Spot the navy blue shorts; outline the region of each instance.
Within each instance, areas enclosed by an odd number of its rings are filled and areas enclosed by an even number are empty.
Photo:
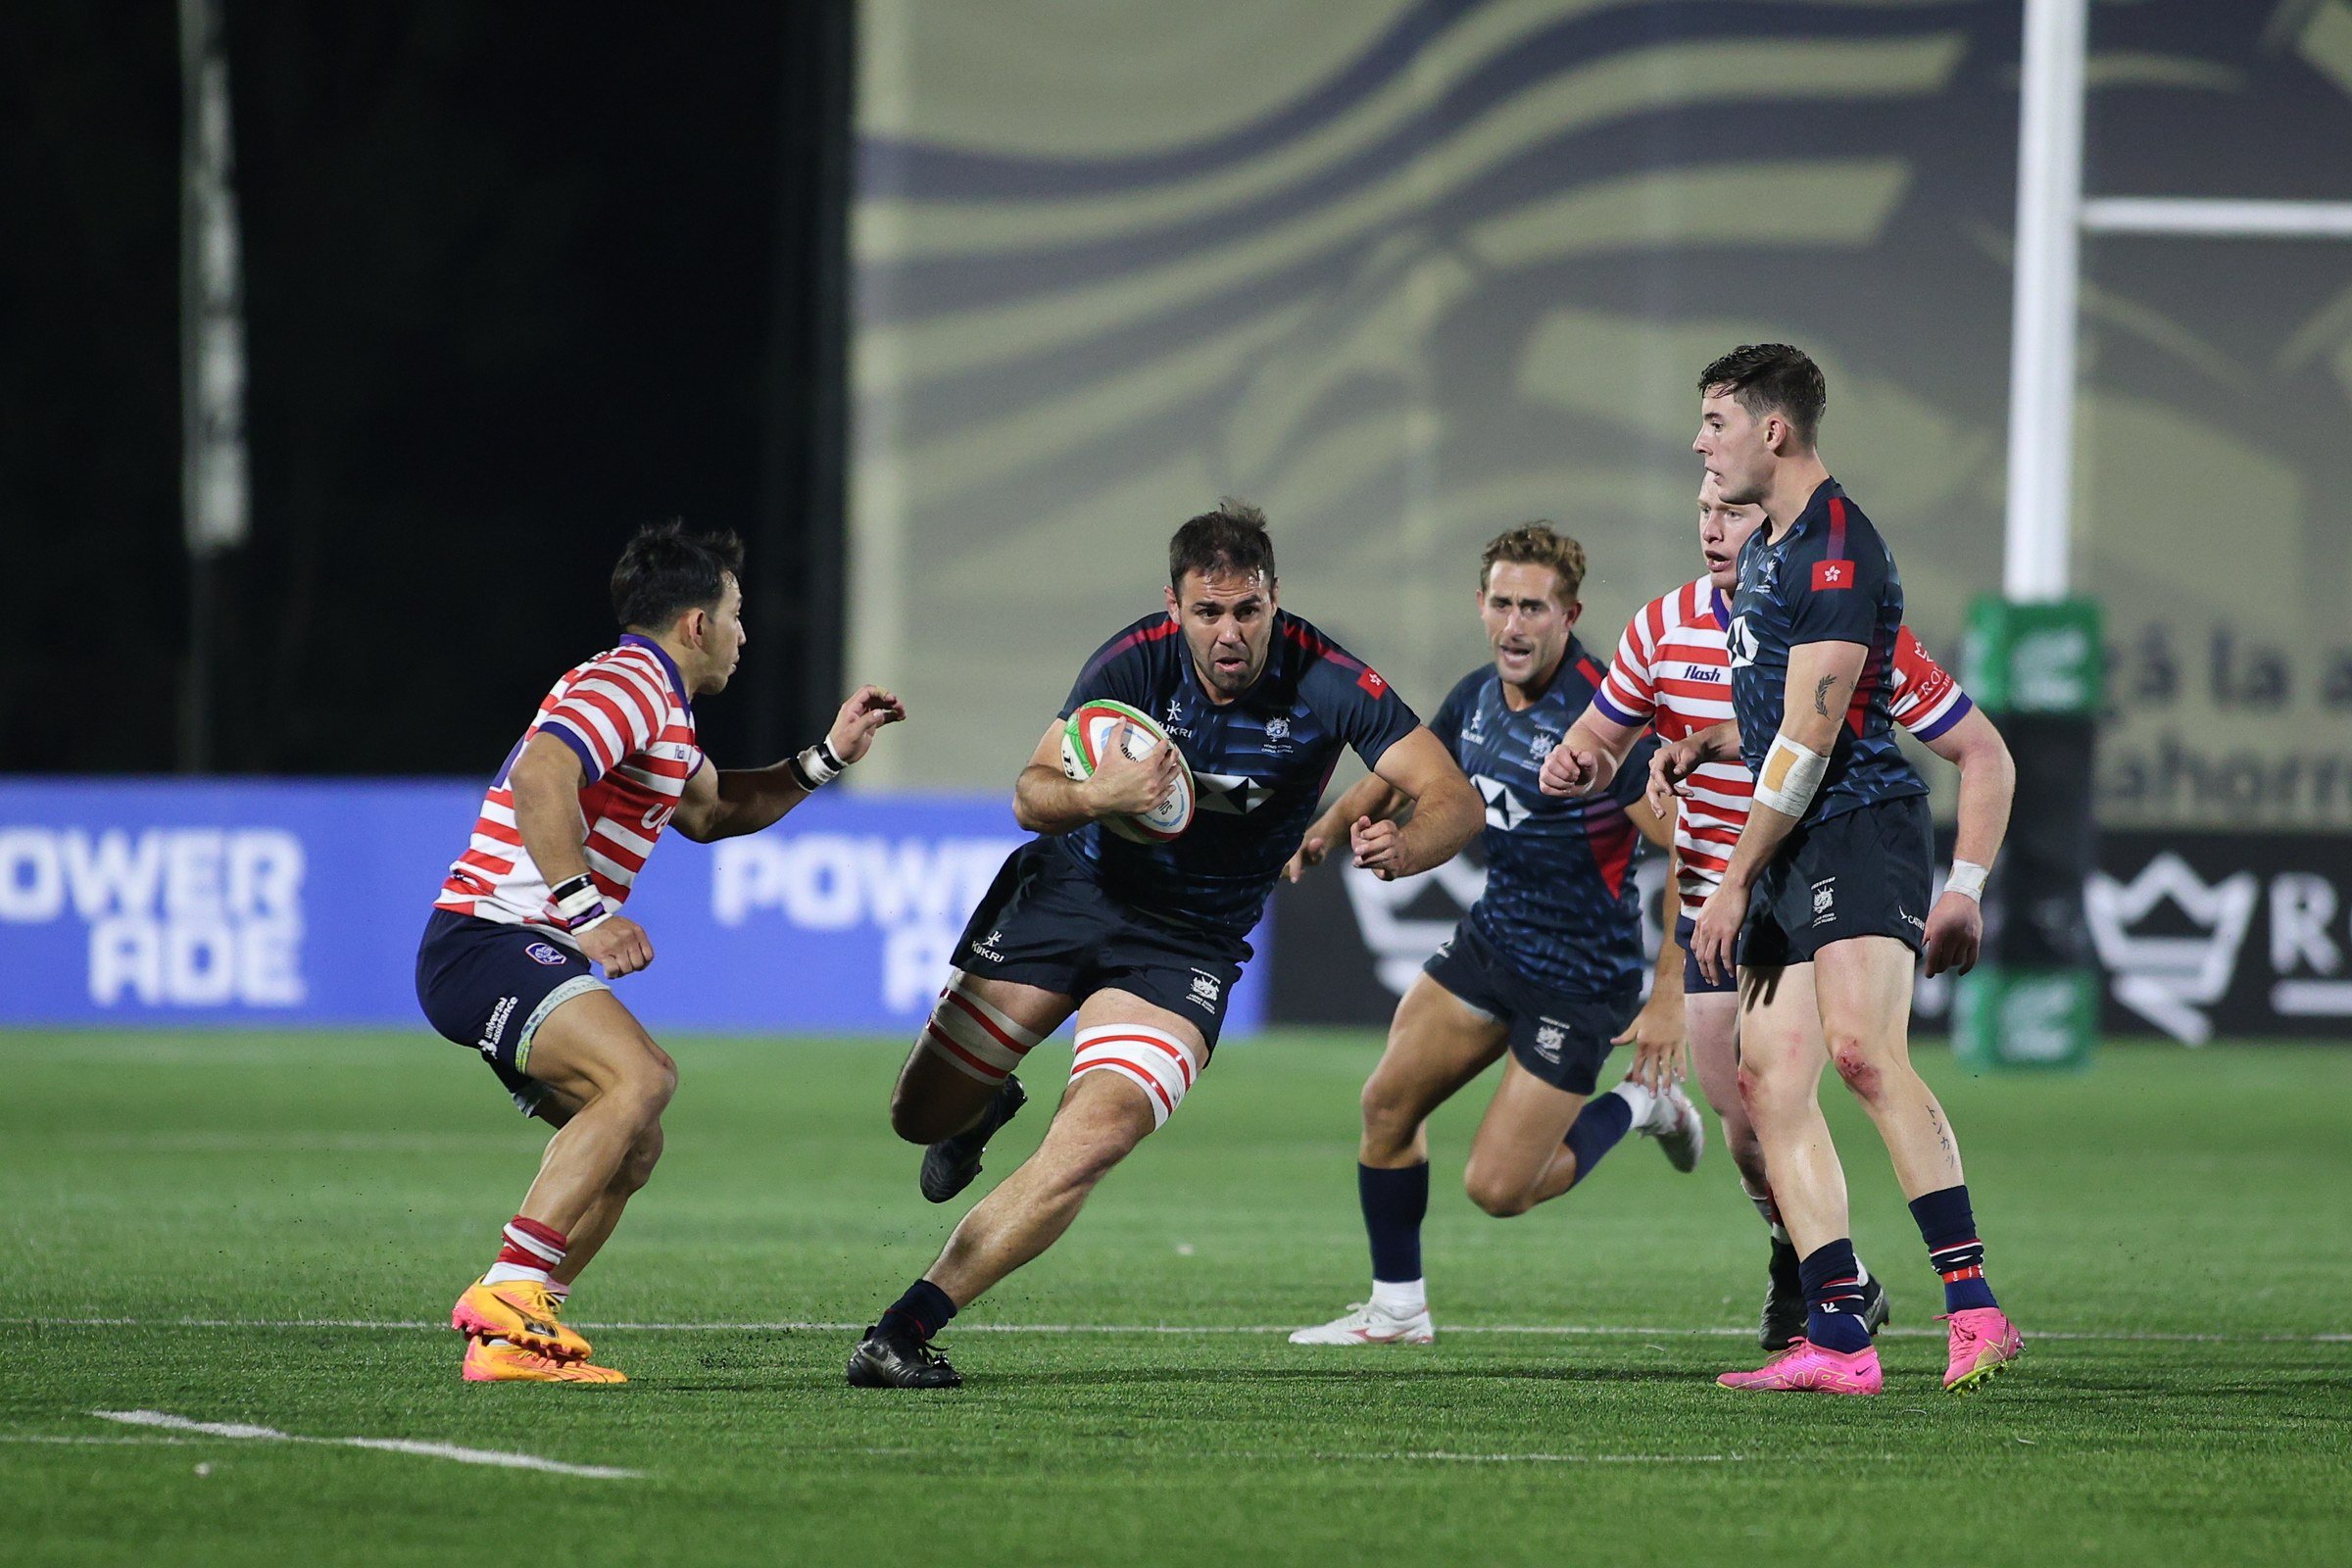
[[[1738,947],[1740,965],[1771,968],[1811,961],[1821,948],[1857,936],[1884,935],[1902,941],[1916,953],[1924,952],[1924,925],[1931,903],[1934,853],[1932,816],[1927,796],[1910,796],[1858,808],[1791,833],[1759,877]]]
[[[428,921],[417,956],[416,991],[424,1014],[435,1029],[451,1042],[478,1050],[524,1115],[535,1115],[553,1091],[527,1074],[530,1046],[538,1028],[560,1004],[584,993],[610,989],[581,955],[535,927],[497,922],[436,908]]]
[[[1243,939],[1152,917],[1114,899],[1055,841],[1038,838],[1009,856],[956,945],[954,964],[968,975],[1026,984],[1080,1001],[1100,990],[1118,989],[1191,1020],[1213,1050],[1234,986],[1252,951]]]
[[[1736,994],[1738,990],[1736,974],[1718,982],[1707,980],[1690,949],[1695,923],[1689,915],[1677,916],[1674,943],[1684,951],[1684,991],[1686,995]]]
[[[1616,993],[1597,997],[1544,989],[1523,978],[1466,917],[1424,966],[1426,974],[1475,1011],[1507,1024],[1510,1052],[1526,1071],[1551,1086],[1578,1095],[1592,1095],[1612,1041],[1630,1022],[1641,1004],[1638,978]]]

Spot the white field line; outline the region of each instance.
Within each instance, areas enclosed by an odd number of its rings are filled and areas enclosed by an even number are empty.
[[[622,1468],[572,1464],[520,1452],[472,1448],[449,1444],[409,1440],[345,1437],[336,1438],[293,1435],[269,1427],[238,1423],[208,1423],[154,1410],[112,1411],[90,1411],[98,1418],[126,1424],[213,1438],[356,1447],[484,1465],[596,1479],[638,1479],[644,1472]]]
[[[0,1326],[62,1328],[151,1328],[409,1331],[446,1329],[447,1321],[316,1318],[169,1318],[0,1316]],[[955,1326],[947,1333],[1068,1336],[1286,1336],[1298,1325],[1056,1324],[967,1323]],[[1748,1339],[1756,1333],[1752,1327],[1659,1327],[1578,1325],[1439,1325],[1439,1332],[1451,1336],[1505,1336],[1668,1339],[1681,1338]],[[2352,1332],[2306,1335],[2258,1335],[2183,1332],[2061,1331],[2034,1330],[2028,1339],[2054,1342],[2120,1343],[2324,1345],[2352,1344]],[[580,1321],[573,1326],[601,1332],[726,1333],[860,1332],[866,1325],[851,1321],[777,1320],[769,1321]],[[1944,1339],[1945,1330],[1915,1327],[1882,1329],[1879,1338]]]

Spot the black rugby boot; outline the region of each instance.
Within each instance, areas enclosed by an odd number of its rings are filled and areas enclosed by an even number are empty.
[[[985,1108],[979,1120],[970,1128],[929,1145],[921,1162],[918,1184],[922,1196],[930,1202],[943,1203],[955,1198],[970,1184],[982,1170],[981,1157],[988,1141],[1024,1106],[1027,1098],[1017,1076],[1007,1075]]]
[[[960,1387],[962,1378],[941,1352],[910,1333],[896,1333],[870,1326],[848,1361],[847,1384],[858,1388],[951,1389]]]
[[[1758,1344],[1768,1353],[1781,1351],[1805,1335],[1808,1318],[1808,1306],[1800,1275],[1800,1260],[1791,1243],[1775,1238],[1771,1245],[1768,1292],[1762,1311]]]

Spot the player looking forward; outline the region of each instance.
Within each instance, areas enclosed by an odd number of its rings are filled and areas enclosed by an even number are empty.
[[[1586,564],[1582,546],[1539,522],[1501,533],[1483,552],[1476,601],[1494,658],[1455,684],[1430,724],[1484,798],[1487,881],[1481,897],[1397,1004],[1384,1054],[1363,1088],[1357,1191],[1373,1257],[1371,1298],[1330,1323],[1293,1333],[1292,1344],[1425,1344],[1434,1339],[1419,1251],[1429,1191],[1427,1117],[1501,1056],[1504,1071],[1471,1148],[1464,1184],[1477,1206],[1497,1218],[1517,1215],[1579,1185],[1630,1128],[1655,1138],[1678,1170],[1694,1169],[1703,1140],[1702,1122],[1662,1062],[1591,1099],[1611,1045],[1633,1038],[1642,961],[1639,892],[1630,870],[1641,833],[1664,840],[1664,825],[1642,799],[1647,770],[1628,768],[1615,794],[1563,801],[1536,788],[1540,765],[1593,699],[1603,671],[1574,635]],[[1294,880],[1353,827],[1394,817],[1407,803],[1375,775],[1348,789],[1308,832],[1290,868]],[[1661,1037],[1666,1051],[1680,1053],[1680,1035]]]
[[[1956,1143],[1937,1100],[1909,1063],[1906,1033],[1916,952],[1924,945],[1933,841],[1923,783],[1896,747],[1887,721],[1888,668],[1903,616],[1903,592],[1891,554],[1874,526],[1830,475],[1814,444],[1826,389],[1814,362],[1788,345],[1742,346],[1702,370],[1696,451],[1729,505],[1760,504],[1769,521],[1741,550],[1728,638],[1740,755],[1756,780],[1749,817],[1693,929],[1691,952],[1710,980],[1738,971],[1742,985],[1741,1090],[1762,1146],[1776,1202],[1798,1252],[1808,1306],[1806,1335],[1756,1372],[1725,1374],[1725,1387],[1869,1394],[1883,1386],[1878,1358],[1860,1315],[1860,1278],[1851,1243],[1844,1177],[1817,1101],[1821,1068],[1832,1060],[1877,1125],[1945,1291],[1949,1324],[1946,1389],[1968,1390],[2019,1355],[2023,1341],[1990,1293]]]
[[[1687,951],[1695,919],[1721,877],[1746,818],[1754,780],[1736,754],[1726,636],[1739,551],[1766,519],[1760,507],[1726,505],[1711,474],[1698,491],[1698,526],[1706,573],[1644,606],[1628,623],[1600,693],[1544,770],[1547,793],[1579,771],[1578,757],[1603,753],[1619,767],[1645,726],[1660,736],[1659,763],[1674,762],[1681,779],[1669,793],[1652,784],[1652,808],[1674,813],[1679,909],[1671,944],[1681,960],[1660,974],[1649,1007],[1678,1009],[1705,1095],[1723,1123],[1728,1152],[1771,1236],[1768,1291],[1758,1338],[1765,1350],[1782,1350],[1803,1334],[1807,1316],[1799,1260],[1775,1206],[1761,1149],[1737,1088],[1739,1003],[1733,980],[1709,981]],[[2014,786],[2014,767],[1999,733],[1905,627],[1898,634],[1889,670],[1889,717],[1961,770],[1955,876],[1927,918],[1927,973],[1973,967],[1982,928],[1976,889],[2001,845]],[[1886,1320],[1886,1293],[1865,1269],[1863,1318],[1873,1333]],[[1728,730],[1729,747],[1694,761],[1698,736]]]
[[[868,1330],[849,1360],[848,1381],[861,1387],[956,1387],[961,1378],[930,1343],[952,1316],[1059,1238],[1102,1177],[1167,1120],[1205,1066],[1270,888],[1302,838],[1343,746],[1418,807],[1410,822],[1359,823],[1350,836],[1355,862],[1387,877],[1414,873],[1450,858],[1479,828],[1480,803],[1448,753],[1377,673],[1279,605],[1273,548],[1258,511],[1231,501],[1183,524],[1170,542],[1164,608],[1116,634],[1089,660],[1015,784],[1015,818],[1039,836],[1010,856],[958,941],[956,966],[893,1093],[891,1124],[907,1141],[927,1144],[922,1191],[939,1202],[976,1175],[982,1145],[1022,1102],[1014,1070],[1025,1053],[1076,1012],[1076,1052],[1070,1081],[1041,1147],[962,1219],[935,1263]],[[1193,770],[1199,805],[1190,828],[1170,843],[1137,844],[1106,831],[1100,819],[1151,808],[1169,789],[1175,761],[1164,747],[1133,761],[1115,745],[1089,780],[1070,781],[1059,762],[1063,721],[1085,702],[1112,699],[1158,717]]]
[[[589,1343],[560,1321],[564,1297],[661,1157],[661,1116],[675,1084],[675,1066],[607,985],[654,961],[649,935],[620,910],[665,824],[698,842],[747,834],[770,825],[869,749],[879,728],[906,716],[898,698],[868,685],[848,699],[824,740],[769,769],[717,771],[710,766],[696,740],[693,700],[725,689],[744,645],[739,543],[732,534],[690,536],[676,522],[644,528],[628,543],[611,579],[620,643],[559,678],[487,792],[467,851],[451,866],[417,953],[417,993],[427,1018],[448,1040],[479,1051],[522,1111],[558,1128],[492,1266],[454,1305],[452,1323],[468,1337],[462,1371],[466,1381],[623,1382],[620,1372],[589,1363]]]

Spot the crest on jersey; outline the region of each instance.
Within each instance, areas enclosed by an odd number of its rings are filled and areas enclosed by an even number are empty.
[[[1540,1018],[1535,1037],[1536,1053],[1545,1061],[1556,1064],[1566,1040],[1566,1027],[1555,1020]]]
[[[1836,877],[1832,876],[1812,884],[1813,923],[1817,925],[1835,919],[1834,902]]]
[[[1194,969],[1190,989],[1190,1000],[1213,1012],[1219,1003],[1222,985],[1220,978],[1205,971]]]
[[[1560,738],[1558,734],[1549,730],[1540,729],[1531,734],[1529,745],[1531,758],[1540,764],[1559,743]]]
[[[1277,715],[1267,721],[1264,730],[1264,738],[1269,744],[1285,742],[1289,739],[1291,731],[1291,721],[1287,715]]]

